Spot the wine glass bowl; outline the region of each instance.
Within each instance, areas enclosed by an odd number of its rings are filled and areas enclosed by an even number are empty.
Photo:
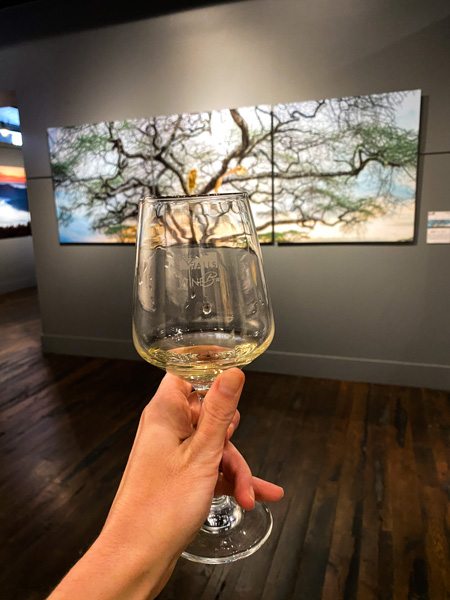
[[[167,198],[145,198],[140,201],[136,248],[136,261],[133,306],[133,338],[136,349],[146,361],[189,382],[202,398],[218,374],[228,368],[245,366],[267,349],[274,335],[273,316],[263,270],[261,252],[247,194],[237,193],[199,196],[179,196]],[[206,563],[230,562],[249,555],[262,545],[269,535],[272,525],[271,513],[263,503],[257,503],[252,511],[243,511],[232,498],[222,496],[214,499],[210,514],[199,534],[182,556],[193,560]]]
[[[268,347],[273,337],[274,329],[272,313],[262,269],[261,254],[247,198],[241,194],[223,194],[214,196],[181,197],[162,199],[145,199],[141,201],[137,243],[136,278],[133,325],[133,339],[138,352],[147,361],[188,381],[199,391],[206,390],[218,374],[225,369],[247,365]]]

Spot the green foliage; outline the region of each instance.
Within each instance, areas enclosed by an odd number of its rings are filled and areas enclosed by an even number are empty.
[[[117,224],[113,225],[109,225],[103,232],[107,235],[115,236],[119,235],[124,228],[124,225],[120,224]]]
[[[415,166],[417,162],[418,140],[418,135],[414,132],[402,130],[391,125],[369,124],[364,124],[351,132],[356,142],[355,150],[363,153],[364,157],[371,158],[380,162],[383,166],[400,167]]]
[[[74,152],[79,154],[94,153],[105,152],[111,149],[111,141],[105,136],[93,131],[92,133],[80,135],[77,139],[74,148]]]
[[[271,243],[272,241],[272,233],[267,233],[261,234],[263,233],[258,233],[258,238],[261,244],[262,243]]]
[[[68,179],[70,172],[70,161],[64,162],[52,162],[51,167],[53,180],[56,185]]]

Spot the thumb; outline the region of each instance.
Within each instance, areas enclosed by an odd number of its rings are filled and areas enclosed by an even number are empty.
[[[193,441],[195,449],[203,454],[216,453],[222,453],[227,430],[235,414],[245,379],[243,372],[237,368],[232,368],[222,373],[217,377],[202,403],[201,411]]]

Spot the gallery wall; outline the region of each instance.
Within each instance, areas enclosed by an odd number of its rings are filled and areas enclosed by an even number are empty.
[[[45,351],[136,358],[131,339],[131,294],[135,251],[130,246],[60,246],[46,134],[47,128],[157,115],[207,110],[414,89],[422,89],[422,127],[419,164],[417,231],[414,245],[324,245],[263,248],[263,255],[276,318],[276,336],[270,349],[251,367],[275,372],[450,389],[449,245],[426,245],[426,216],[428,210],[450,210],[450,79],[448,75],[450,8],[447,2],[407,2],[335,3],[330,0],[302,3],[292,0],[250,0],[8,47],[0,53],[0,89],[16,89],[21,119],[43,330],[43,343]]]
[[[4,293],[34,286],[36,285],[36,276],[35,271],[33,245],[31,236],[17,237],[5,239],[0,239],[0,293]],[[17,147],[7,147],[3,144],[0,148],[0,165],[15,167],[23,167],[24,163],[21,149]]]

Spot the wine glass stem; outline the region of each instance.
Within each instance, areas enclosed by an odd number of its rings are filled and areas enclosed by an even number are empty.
[[[224,495],[214,496],[211,505],[209,514],[201,529],[208,533],[217,534],[233,528],[241,521],[242,515],[242,510],[233,497]],[[211,385],[212,384],[195,384],[195,389],[201,402],[202,402]]]
[[[212,384],[197,384],[193,387],[197,393],[199,397],[200,401],[202,401],[206,395],[211,385]]]
[[[203,531],[214,534],[221,533],[229,530],[236,526],[241,521],[242,515],[242,510],[233,497],[223,495],[214,497],[212,503],[209,514],[202,527]]]

